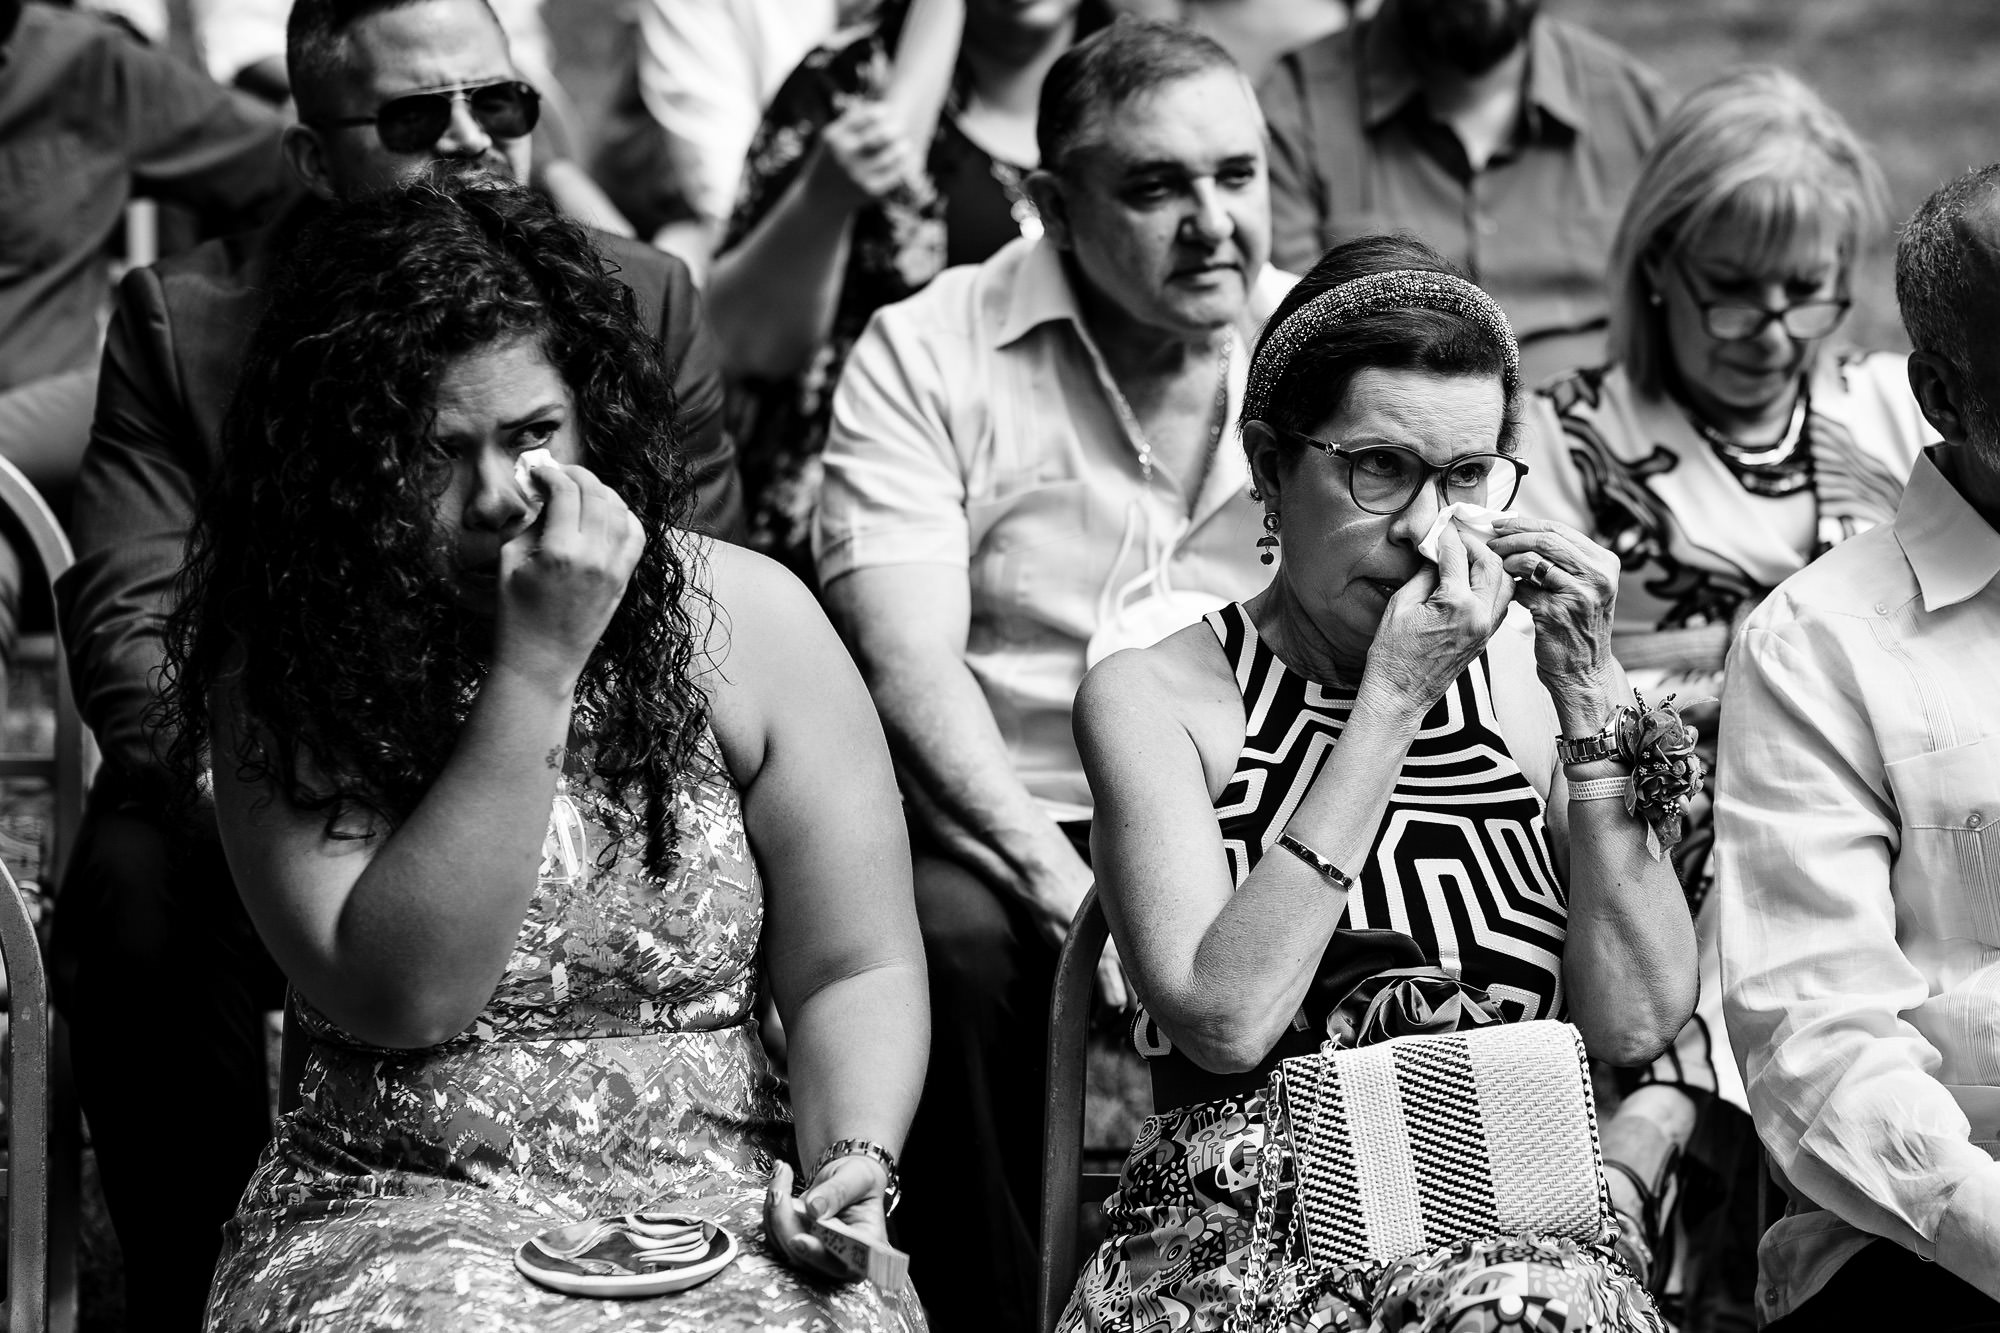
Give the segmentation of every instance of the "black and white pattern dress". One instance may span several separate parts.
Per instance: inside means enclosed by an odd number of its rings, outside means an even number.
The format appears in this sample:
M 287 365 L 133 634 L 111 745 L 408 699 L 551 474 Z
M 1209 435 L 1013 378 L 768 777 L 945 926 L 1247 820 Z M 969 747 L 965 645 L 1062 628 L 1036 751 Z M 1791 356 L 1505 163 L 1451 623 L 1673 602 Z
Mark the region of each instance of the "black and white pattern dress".
M 1568 902 L 1549 847 L 1543 798 L 1510 753 L 1495 714 L 1487 658 L 1482 654 L 1428 712 L 1399 774 L 1372 849 L 1356 874 L 1342 928 L 1395 930 L 1417 941 L 1428 961 L 1490 994 L 1510 1021 L 1563 1017 L 1562 957 Z M 1238 1300 L 1251 1238 L 1265 1126 L 1262 1090 L 1278 1060 L 1318 1049 L 1316 1025 L 1301 1020 L 1255 1071 L 1225 1076 L 1201 1070 L 1142 1014 L 1134 1026 L 1135 1045 L 1152 1064 L 1158 1113 L 1144 1122 L 1104 1211 L 1107 1238 L 1089 1258 L 1059 1325 L 1062 1331 L 1219 1329 Z M 1344 730 L 1355 692 L 1318 685 L 1286 667 L 1261 640 L 1245 608 L 1236 603 L 1207 616 L 1237 678 L 1246 714 L 1243 750 L 1214 806 L 1234 882 L 1238 888 L 1277 839 Z M 1391 1302 L 1436 1310 L 1485 1283 L 1493 1300 L 1514 1289 L 1538 1310 L 1533 1284 L 1558 1282 L 1579 1319 L 1576 1324 L 1531 1322 L 1523 1328 L 1595 1327 L 1657 1330 L 1657 1317 L 1639 1288 L 1605 1251 L 1505 1236 L 1469 1241 L 1348 1277 L 1314 1294 L 1285 1321 L 1302 1329 L 1364 1329 Z M 1351 944 L 1337 936 L 1321 972 L 1335 966 L 1334 952 Z
M 1484 654 L 1466 670 L 1425 717 L 1400 774 L 1374 845 L 1358 872 L 1343 927 L 1394 930 L 1415 938 L 1431 961 L 1461 979 L 1485 988 L 1511 1021 L 1562 1017 L 1561 952 L 1566 933 L 1567 903 L 1547 845 L 1543 800 L 1508 751 L 1495 715 Z M 1216 807 L 1234 882 L 1239 888 L 1262 856 L 1272 848 L 1343 731 L 1356 696 L 1352 690 L 1323 687 L 1288 669 L 1264 643 L 1239 603 L 1207 617 L 1233 667 L 1246 706 L 1244 749 Z

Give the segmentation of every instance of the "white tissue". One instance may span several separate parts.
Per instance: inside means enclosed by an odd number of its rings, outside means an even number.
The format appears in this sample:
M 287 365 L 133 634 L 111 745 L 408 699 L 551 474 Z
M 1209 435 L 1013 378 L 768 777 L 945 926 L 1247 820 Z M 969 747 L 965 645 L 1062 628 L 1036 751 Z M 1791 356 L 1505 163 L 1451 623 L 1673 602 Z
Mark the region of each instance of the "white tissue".
M 526 451 L 517 458 L 514 470 L 514 479 L 518 487 L 533 506 L 537 517 L 546 498 L 542 489 L 534 484 L 531 470 L 538 466 L 553 466 L 557 464 L 551 451 L 545 448 L 535 448 Z
M 1472 533 L 1490 539 L 1494 534 L 1495 520 L 1505 515 L 1506 511 L 1467 502 L 1453 502 L 1443 507 L 1431 528 L 1418 544 L 1418 549 L 1428 561 L 1436 563 L 1442 535 L 1448 523 L 1456 522 L 1461 534 Z
M 535 493 L 532 483 L 532 469 L 538 466 L 555 465 L 556 461 L 551 451 L 546 448 L 535 448 L 526 451 L 518 457 L 514 470 L 514 478 L 518 486 L 525 492 L 531 495 Z

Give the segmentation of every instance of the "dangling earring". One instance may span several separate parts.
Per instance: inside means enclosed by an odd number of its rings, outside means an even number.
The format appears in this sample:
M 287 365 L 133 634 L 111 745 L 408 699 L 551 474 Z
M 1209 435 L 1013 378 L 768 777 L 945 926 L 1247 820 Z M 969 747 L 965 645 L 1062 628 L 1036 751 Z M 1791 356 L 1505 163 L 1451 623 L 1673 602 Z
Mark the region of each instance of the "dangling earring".
M 1266 565 L 1272 564 L 1275 558 L 1274 551 L 1280 544 L 1277 535 L 1281 521 L 1279 515 L 1274 511 L 1267 511 L 1262 522 L 1266 535 L 1257 540 L 1256 545 L 1260 552 L 1259 556 L 1260 562 Z

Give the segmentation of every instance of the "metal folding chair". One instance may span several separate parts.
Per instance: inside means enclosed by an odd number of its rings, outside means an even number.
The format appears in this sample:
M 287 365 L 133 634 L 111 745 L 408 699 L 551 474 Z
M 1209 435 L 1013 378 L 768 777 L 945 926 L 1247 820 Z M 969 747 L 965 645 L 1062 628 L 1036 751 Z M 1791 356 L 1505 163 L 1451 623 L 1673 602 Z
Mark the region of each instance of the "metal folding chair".
M 1079 1208 L 1102 1203 L 1117 1187 L 1117 1174 L 1083 1171 L 1083 1146 L 1088 1024 L 1094 992 L 1096 967 L 1108 939 L 1108 924 L 1094 887 L 1078 909 L 1058 958 L 1050 1012 L 1041 1219 L 1041 1241 L 1037 1306 L 1040 1331 L 1051 1333 L 1066 1304 L 1080 1266 L 1077 1245 Z
M 69 1073 L 65 1026 L 51 1005 L 46 972 L 29 908 L 11 870 L 0 863 L 0 952 L 10 985 L 9 1018 L 11 1033 L 8 1163 L 4 1178 L 7 1213 L 8 1329 L 72 1333 L 77 1319 L 76 1254 L 82 1123 Z M 97 753 L 78 713 L 57 634 L 23 636 L 16 648 L 15 665 L 47 664 L 54 676 L 54 753 L 0 752 L 0 779 L 39 778 L 51 784 L 52 814 L 42 840 L 41 883 L 57 885 L 70 858 Z M 42 572 L 51 583 L 73 562 L 73 552 L 52 510 L 18 468 L 0 457 L 0 501 L 28 538 Z

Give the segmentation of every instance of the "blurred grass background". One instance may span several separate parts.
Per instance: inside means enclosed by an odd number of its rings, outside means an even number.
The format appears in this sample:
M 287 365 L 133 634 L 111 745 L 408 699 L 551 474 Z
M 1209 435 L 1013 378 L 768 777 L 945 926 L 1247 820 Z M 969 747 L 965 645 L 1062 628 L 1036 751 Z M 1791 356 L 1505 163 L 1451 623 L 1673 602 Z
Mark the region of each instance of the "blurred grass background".
M 1940 182 L 1967 167 L 2000 159 L 2000 2 L 1974 0 L 1546 0 L 1545 11 L 1582 24 L 1628 47 L 1683 92 L 1732 66 L 1763 61 L 1784 65 L 1813 84 L 1874 148 L 1893 188 L 1892 216 L 1900 221 Z M 559 75 L 593 127 L 609 99 L 631 46 L 623 0 L 546 0 L 546 14 L 557 45 Z M 1094 1043 L 1086 1141 L 1109 1152 L 1121 1151 L 1149 1100 L 1142 1073 L 1108 1033 Z M 91 1333 L 115 1333 L 127 1324 L 117 1248 L 86 1165 L 86 1214 L 83 1241 L 83 1328 Z M 1894 310 L 1887 235 L 1860 275 L 1848 337 L 1860 346 L 1899 349 L 1907 346 Z

